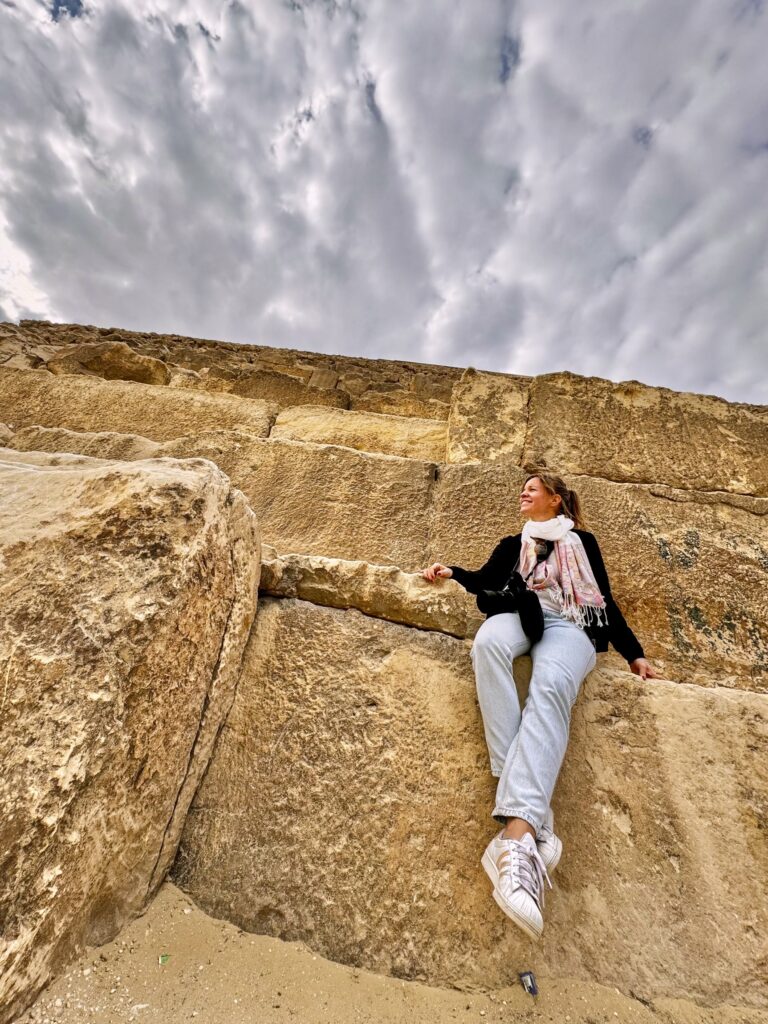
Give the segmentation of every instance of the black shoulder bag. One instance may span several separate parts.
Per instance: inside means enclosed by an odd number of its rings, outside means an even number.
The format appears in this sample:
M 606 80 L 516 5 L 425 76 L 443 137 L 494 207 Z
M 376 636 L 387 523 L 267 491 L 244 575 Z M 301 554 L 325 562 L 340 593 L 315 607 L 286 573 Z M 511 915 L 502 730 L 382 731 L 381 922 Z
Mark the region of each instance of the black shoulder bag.
M 527 587 L 527 582 L 539 564 L 548 558 L 554 547 L 553 541 L 540 541 L 537 547 L 537 559 L 529 574 L 525 578 L 515 569 L 502 590 L 483 590 L 476 597 L 477 608 L 488 617 L 502 613 L 517 612 L 524 632 L 532 644 L 538 642 L 543 634 L 544 622 L 542 609 L 537 594 Z

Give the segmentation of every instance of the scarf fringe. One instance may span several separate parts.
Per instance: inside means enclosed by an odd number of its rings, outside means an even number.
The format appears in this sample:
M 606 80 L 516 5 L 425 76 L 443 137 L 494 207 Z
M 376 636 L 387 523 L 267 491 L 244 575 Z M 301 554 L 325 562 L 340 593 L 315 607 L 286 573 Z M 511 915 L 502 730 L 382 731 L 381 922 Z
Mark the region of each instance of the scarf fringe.
M 593 625 L 599 627 L 608 625 L 608 616 L 605 608 L 592 605 L 578 605 L 574 602 L 565 600 L 561 592 L 558 596 L 563 617 L 583 629 Z

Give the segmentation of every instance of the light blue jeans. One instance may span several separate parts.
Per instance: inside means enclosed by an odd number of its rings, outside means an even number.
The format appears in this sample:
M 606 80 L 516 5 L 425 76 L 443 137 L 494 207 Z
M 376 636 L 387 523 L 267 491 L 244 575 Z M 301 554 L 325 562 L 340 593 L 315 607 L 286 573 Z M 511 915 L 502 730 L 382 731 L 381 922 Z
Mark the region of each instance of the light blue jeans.
M 595 647 L 582 629 L 552 611 L 544 610 L 544 635 L 533 647 L 522 629 L 518 613 L 503 613 L 488 618 L 477 632 L 471 652 L 492 774 L 499 778 L 493 817 L 502 822 L 509 817 L 523 818 L 538 832 L 545 821 L 568 741 L 571 712 L 583 681 L 596 663 Z M 530 651 L 533 666 L 528 695 L 522 713 L 513 675 L 513 659 Z

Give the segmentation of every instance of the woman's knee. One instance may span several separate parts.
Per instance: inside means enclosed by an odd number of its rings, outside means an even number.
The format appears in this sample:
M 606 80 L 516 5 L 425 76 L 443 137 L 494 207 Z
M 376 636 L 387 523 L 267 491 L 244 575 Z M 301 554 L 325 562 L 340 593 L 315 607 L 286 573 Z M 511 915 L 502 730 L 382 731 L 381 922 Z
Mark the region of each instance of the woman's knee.
M 528 651 L 530 645 L 515 619 L 518 617 L 509 614 L 502 614 L 486 619 L 476 633 L 470 654 L 474 660 L 478 655 L 492 653 L 502 653 L 511 660 Z
M 581 681 L 576 679 L 572 673 L 556 665 L 535 665 L 531 679 L 529 692 L 536 695 L 536 699 L 567 710 L 572 706 L 578 695 Z

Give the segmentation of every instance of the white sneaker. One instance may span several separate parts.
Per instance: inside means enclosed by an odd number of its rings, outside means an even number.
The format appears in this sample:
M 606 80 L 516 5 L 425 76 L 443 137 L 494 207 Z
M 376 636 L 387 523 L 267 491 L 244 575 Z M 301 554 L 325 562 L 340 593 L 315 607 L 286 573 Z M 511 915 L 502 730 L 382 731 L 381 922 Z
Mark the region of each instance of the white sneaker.
M 548 873 L 554 871 L 560 861 L 563 846 L 562 842 L 553 830 L 553 813 L 550 807 L 546 819 L 536 836 L 536 846 Z
M 544 879 L 550 884 L 546 869 L 532 836 L 526 833 L 521 840 L 503 839 L 501 833 L 489 843 L 480 862 L 494 885 L 493 896 L 500 908 L 531 938 L 538 939 L 543 932 L 543 887 Z

